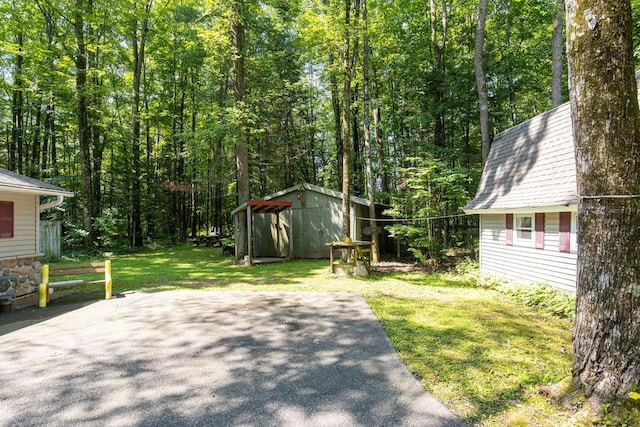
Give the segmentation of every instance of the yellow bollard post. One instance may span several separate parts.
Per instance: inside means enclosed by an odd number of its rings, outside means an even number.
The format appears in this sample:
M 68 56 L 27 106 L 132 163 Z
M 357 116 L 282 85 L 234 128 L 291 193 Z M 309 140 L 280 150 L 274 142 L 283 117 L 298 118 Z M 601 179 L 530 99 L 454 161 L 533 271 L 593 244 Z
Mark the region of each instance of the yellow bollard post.
M 106 259 L 105 264 L 105 299 L 111 299 L 112 295 L 112 284 L 111 265 L 111 261 Z
M 41 269 L 41 282 L 39 286 L 39 307 L 45 307 L 49 299 L 48 291 L 49 275 L 49 265 L 43 265 Z

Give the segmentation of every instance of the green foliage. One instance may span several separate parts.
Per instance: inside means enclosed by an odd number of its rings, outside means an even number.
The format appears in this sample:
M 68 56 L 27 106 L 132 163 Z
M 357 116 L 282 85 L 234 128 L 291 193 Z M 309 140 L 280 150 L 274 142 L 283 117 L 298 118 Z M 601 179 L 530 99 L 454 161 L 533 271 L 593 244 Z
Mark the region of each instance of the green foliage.
M 556 315 L 573 319 L 575 316 L 575 306 L 576 300 L 575 293 L 559 289 L 551 286 L 545 283 L 533 283 L 525 284 L 512 282 L 500 277 L 481 273 L 478 264 L 474 261 L 468 259 L 459 263 L 456 267 L 456 272 L 460 275 L 467 281 L 478 287 L 486 289 L 492 289 L 513 297 L 519 301 L 528 305 L 541 308 Z
M 447 237 L 443 235 L 446 218 L 429 219 L 433 217 L 445 217 L 449 215 L 460 213 L 459 208 L 465 204 L 469 197 L 469 182 L 468 171 L 461 167 L 449 168 L 443 161 L 432 156 L 427 153 L 421 158 L 407 158 L 408 166 L 401 169 L 402 185 L 398 192 L 392 195 L 392 208 L 384 213 L 394 218 L 399 218 L 401 222 L 386 227 L 391 236 L 402 240 L 408 247 L 408 251 L 424 264 L 428 258 L 439 260 L 443 257 L 443 250 L 457 242 L 450 242 Z

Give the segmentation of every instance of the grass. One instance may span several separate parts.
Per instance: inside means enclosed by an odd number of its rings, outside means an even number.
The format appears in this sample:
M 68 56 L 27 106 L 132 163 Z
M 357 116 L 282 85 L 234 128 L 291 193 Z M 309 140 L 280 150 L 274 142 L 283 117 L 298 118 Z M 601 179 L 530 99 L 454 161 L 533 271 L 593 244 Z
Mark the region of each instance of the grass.
M 231 258 L 222 256 L 217 248 L 178 246 L 172 248 L 113 257 L 114 292 L 143 290 L 194 289 L 283 291 L 359 292 L 365 297 L 398 352 L 411 372 L 420 380 L 424 388 L 443 401 L 470 425 L 483 426 L 565 426 L 570 414 L 552 398 L 541 392 L 548 384 L 559 382 L 570 374 L 571 360 L 571 321 L 551 315 L 516 302 L 512 297 L 491 290 L 474 287 L 459 277 L 446 274 L 400 273 L 375 273 L 366 278 L 337 278 L 330 275 L 327 260 L 297 260 L 283 263 L 249 267 L 234 265 Z

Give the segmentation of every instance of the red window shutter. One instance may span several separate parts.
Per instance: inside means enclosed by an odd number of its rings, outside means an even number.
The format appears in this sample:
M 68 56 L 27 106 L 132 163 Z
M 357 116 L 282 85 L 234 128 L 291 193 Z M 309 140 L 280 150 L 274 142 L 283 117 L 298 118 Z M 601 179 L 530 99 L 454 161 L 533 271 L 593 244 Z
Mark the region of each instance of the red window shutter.
M 506 214 L 506 223 L 505 227 L 506 233 L 506 244 L 512 246 L 513 244 L 513 224 L 514 218 L 513 214 Z
M 571 232 L 571 212 L 560 212 L 559 217 L 559 250 L 562 252 L 570 252 Z
M 544 249 L 544 241 L 545 213 L 535 213 L 535 249 Z
M 14 238 L 14 206 L 13 202 L 4 201 L 0 201 L 0 238 Z

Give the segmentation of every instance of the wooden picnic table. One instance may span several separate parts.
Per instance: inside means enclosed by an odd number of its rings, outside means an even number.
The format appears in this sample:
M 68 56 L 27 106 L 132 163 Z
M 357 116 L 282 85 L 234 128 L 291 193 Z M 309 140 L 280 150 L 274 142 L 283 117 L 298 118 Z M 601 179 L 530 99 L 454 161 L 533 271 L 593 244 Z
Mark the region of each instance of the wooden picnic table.
M 371 273 L 371 262 L 370 264 L 372 247 L 373 243 L 369 241 L 350 241 L 348 242 L 335 242 L 327 243 L 327 246 L 330 246 L 330 260 L 331 272 L 335 274 L 335 268 L 336 264 L 343 264 L 334 262 L 334 251 L 337 249 L 347 251 L 347 263 L 353 267 L 354 272 L 359 260 L 365 265 L 368 273 Z
M 217 234 L 206 235 L 196 236 L 188 239 L 190 242 L 195 243 L 196 247 L 203 243 L 206 246 L 222 246 L 222 241 L 225 237 L 221 235 Z

